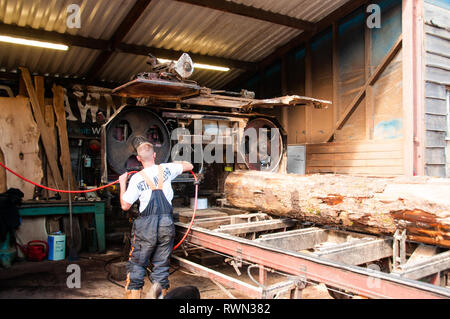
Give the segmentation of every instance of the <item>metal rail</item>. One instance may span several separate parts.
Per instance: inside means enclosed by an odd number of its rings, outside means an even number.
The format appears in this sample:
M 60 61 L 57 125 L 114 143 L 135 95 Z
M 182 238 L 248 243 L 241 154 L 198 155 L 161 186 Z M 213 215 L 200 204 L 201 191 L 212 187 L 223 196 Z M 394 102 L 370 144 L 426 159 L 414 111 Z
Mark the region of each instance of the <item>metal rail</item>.
M 350 291 L 370 298 L 421 299 L 450 298 L 450 290 L 445 288 L 365 268 L 345 264 L 306 254 L 268 246 L 262 243 L 197 227 L 193 227 L 185 241 L 194 244 L 257 264 L 273 269 L 297 276 L 304 276 L 308 280 L 323 283 L 330 286 Z M 181 223 L 176 223 L 178 233 L 184 233 L 188 225 Z

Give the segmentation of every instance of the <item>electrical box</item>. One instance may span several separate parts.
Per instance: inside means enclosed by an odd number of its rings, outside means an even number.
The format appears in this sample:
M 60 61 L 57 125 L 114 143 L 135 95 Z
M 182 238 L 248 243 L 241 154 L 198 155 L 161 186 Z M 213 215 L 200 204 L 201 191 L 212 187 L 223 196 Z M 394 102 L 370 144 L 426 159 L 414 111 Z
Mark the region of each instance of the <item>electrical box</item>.
M 305 174 L 306 162 L 306 146 L 304 145 L 288 145 L 287 148 L 287 173 L 290 174 L 299 174 L 303 175 Z

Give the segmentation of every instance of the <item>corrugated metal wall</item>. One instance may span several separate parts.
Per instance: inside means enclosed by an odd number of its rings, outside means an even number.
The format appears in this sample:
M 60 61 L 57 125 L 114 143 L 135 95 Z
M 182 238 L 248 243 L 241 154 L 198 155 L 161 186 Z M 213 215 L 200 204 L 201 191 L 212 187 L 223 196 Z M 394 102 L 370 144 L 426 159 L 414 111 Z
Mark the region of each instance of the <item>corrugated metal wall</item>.
M 449 111 L 448 98 L 446 90 L 446 86 L 450 85 L 450 6 L 448 1 L 424 0 L 424 22 L 425 54 L 425 125 L 426 132 L 425 153 L 425 171 L 427 175 L 445 177 L 450 177 L 450 161 L 446 154 L 450 148 L 450 141 L 445 139 L 448 132 L 448 123 Z

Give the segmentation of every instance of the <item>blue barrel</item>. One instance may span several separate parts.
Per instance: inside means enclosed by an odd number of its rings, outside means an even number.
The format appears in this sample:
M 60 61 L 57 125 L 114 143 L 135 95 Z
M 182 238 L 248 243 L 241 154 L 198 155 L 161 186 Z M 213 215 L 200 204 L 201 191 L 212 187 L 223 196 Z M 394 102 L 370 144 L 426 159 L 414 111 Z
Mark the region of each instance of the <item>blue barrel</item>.
M 48 259 L 54 261 L 60 260 L 64 260 L 65 258 L 66 239 L 66 235 L 64 234 L 59 233 L 49 234 L 48 239 L 49 250 L 48 255 Z

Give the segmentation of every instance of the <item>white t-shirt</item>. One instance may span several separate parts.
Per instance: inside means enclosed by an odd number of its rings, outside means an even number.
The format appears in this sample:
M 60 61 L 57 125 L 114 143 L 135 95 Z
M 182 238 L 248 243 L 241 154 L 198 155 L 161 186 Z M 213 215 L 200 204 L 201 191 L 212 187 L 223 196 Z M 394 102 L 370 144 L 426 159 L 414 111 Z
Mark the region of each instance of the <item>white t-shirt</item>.
M 126 203 L 133 204 L 138 198 L 140 202 L 139 211 L 141 212 L 146 208 L 150 200 L 152 194 L 152 190 L 147 184 L 141 174 L 137 173 L 131 177 L 128 187 L 122 198 Z M 174 195 L 173 190 L 170 182 L 183 172 L 183 168 L 182 164 L 168 163 L 160 165 L 164 168 L 164 174 L 163 193 L 170 204 L 172 204 L 172 200 Z M 156 187 L 158 187 L 158 166 L 154 165 L 143 170 L 149 178 L 152 179 Z

